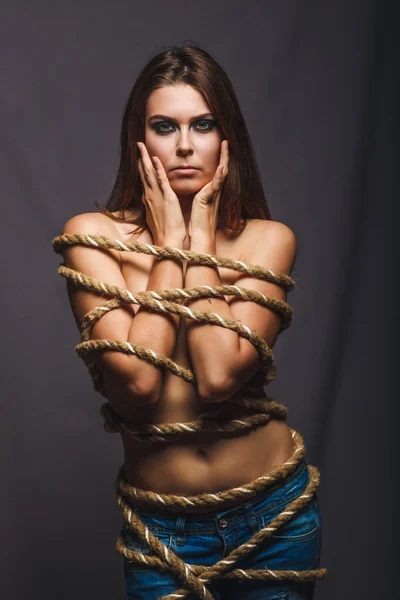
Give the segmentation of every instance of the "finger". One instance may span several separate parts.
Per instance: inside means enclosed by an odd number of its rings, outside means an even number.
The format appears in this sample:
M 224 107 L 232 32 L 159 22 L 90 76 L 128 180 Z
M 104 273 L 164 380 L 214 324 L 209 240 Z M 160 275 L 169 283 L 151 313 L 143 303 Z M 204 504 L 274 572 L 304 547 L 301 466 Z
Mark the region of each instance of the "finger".
M 197 197 L 198 199 L 207 203 L 211 202 L 218 199 L 217 196 L 222 186 L 223 178 L 221 174 L 223 166 L 218 166 L 213 178 L 209 183 L 204 186 L 200 192 L 198 192 Z
M 139 141 L 138 146 L 139 149 L 142 165 L 143 172 L 146 179 L 148 185 L 151 189 L 157 185 L 157 179 L 154 167 L 151 161 L 146 147 L 144 143 L 140 142 Z
M 219 189 L 220 188 L 225 177 L 225 166 L 221 163 L 217 168 L 212 181 L 211 182 L 211 186 L 215 191 Z
M 146 182 L 145 177 L 142 164 L 142 162 L 140 156 L 137 160 L 138 170 L 141 178 L 144 184 L 145 183 L 147 186 L 147 180 Z
M 224 180 L 225 180 L 225 166 L 223 165 L 219 165 L 217 169 L 214 177 L 211 183 L 211 189 L 215 200 L 218 200 Z
M 228 173 L 229 157 L 229 144 L 227 140 L 223 140 L 221 143 L 220 160 L 220 166 L 222 165 L 224 168 L 223 174 L 224 178 L 226 177 Z
M 138 158 L 138 169 L 143 186 L 144 190 L 150 188 L 149 184 L 146 178 L 142 163 L 141 158 Z
M 164 168 L 160 160 L 155 156 L 153 156 L 152 159 L 154 166 L 158 182 L 161 188 L 164 193 L 171 191 L 171 187 L 167 176 Z

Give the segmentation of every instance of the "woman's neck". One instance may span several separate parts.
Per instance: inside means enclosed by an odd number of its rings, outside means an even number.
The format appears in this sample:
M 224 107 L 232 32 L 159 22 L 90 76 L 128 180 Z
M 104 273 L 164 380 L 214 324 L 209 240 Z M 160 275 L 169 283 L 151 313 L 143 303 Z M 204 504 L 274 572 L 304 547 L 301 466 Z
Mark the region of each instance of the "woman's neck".
M 190 194 L 192 195 L 177 195 L 180 205 L 185 224 L 186 230 L 187 232 L 188 230 L 191 213 L 194 196 L 194 194 Z

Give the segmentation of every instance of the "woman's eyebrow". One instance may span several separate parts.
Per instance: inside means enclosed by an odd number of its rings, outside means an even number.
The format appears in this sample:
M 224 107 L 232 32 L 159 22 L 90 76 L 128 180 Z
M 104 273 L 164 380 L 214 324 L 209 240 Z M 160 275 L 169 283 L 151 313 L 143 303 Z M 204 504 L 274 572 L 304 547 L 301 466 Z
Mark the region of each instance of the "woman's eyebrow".
M 176 120 L 171 117 L 164 115 L 156 114 L 158 115 L 152 115 L 152 116 L 148 118 L 148 123 L 149 122 L 156 119 L 161 119 L 168 120 L 176 122 Z M 213 117 L 214 116 L 210 113 L 205 113 L 203 114 L 195 116 L 197 117 L 193 117 L 189 120 L 192 121 L 198 119 L 209 117 Z

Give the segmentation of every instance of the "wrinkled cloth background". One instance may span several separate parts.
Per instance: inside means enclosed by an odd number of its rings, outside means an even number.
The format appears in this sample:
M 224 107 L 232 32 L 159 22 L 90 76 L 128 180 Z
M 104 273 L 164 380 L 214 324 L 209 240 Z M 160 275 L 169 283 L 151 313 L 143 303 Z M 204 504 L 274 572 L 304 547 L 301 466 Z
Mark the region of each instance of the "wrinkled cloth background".
M 399 105 L 395 35 L 399 13 L 395 2 L 360 0 L 259 1 L 147 2 L 36 2 L 4 0 L 0 27 L 1 75 L 1 205 L 2 219 L 1 252 L 2 414 L 0 428 L 2 486 L 0 515 L 2 532 L 1 586 L 4 597 L 71 600 L 123 598 L 122 559 L 114 549 L 122 520 L 115 499 L 114 480 L 123 455 L 119 437 L 105 434 L 98 411 L 103 398 L 93 391 L 87 371 L 72 348 L 80 339 L 67 298 L 64 279 L 56 273 L 61 258 L 53 252 L 51 242 L 69 216 L 95 210 L 94 201 L 104 204 L 115 176 L 122 110 L 137 74 L 150 57 L 172 43 L 190 40 L 201 44 L 225 69 L 232 80 L 253 140 L 273 218 L 286 223 L 296 232 L 299 250 L 293 275 L 298 287 L 287 296 L 295 312 L 291 327 L 282 333 L 274 349 L 277 378 L 267 389 L 271 396 L 289 407 L 288 423 L 305 437 L 308 461 L 321 469 L 320 499 L 323 527 L 322 566 L 329 568 L 328 578 L 316 584 L 316 600 L 394 598 L 395 557 L 394 516 L 398 409 L 395 289 L 397 285 L 395 190 L 398 184 L 394 149 L 400 133 L 395 115 Z

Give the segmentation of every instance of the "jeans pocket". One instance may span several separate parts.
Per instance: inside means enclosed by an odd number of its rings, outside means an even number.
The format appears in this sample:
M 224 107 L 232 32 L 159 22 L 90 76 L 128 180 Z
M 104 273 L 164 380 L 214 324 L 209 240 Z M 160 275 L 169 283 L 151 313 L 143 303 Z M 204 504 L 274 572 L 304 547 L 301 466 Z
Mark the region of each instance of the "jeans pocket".
M 136 552 L 139 552 L 145 555 L 149 555 L 153 554 L 149 546 L 146 542 L 142 542 L 136 533 L 131 530 L 126 524 L 121 531 L 121 536 L 127 548 Z M 154 531 L 149 527 L 150 532 L 162 543 L 170 550 L 172 542 L 172 537 L 169 533 L 161 532 L 158 529 Z
M 279 527 L 272 537 L 276 539 L 298 542 L 304 541 L 318 535 L 318 529 L 317 508 L 316 504 L 315 499 L 314 499 L 296 513 L 291 519 Z M 260 517 L 262 527 L 266 527 L 279 513 L 284 511 L 285 507 L 282 507 L 276 515 L 272 516 L 267 514 Z
M 146 542 L 142 542 L 136 534 L 125 525 L 121 532 L 121 536 L 125 544 L 128 549 L 146 556 L 154 555 L 148 544 Z M 144 573 L 146 577 L 157 573 L 157 569 L 151 569 L 142 562 L 131 561 L 124 555 L 124 569 L 127 586 L 128 578 Z M 169 549 L 171 546 L 172 536 L 169 534 L 152 531 L 153 535 Z
M 279 527 L 274 533 L 261 543 L 255 558 L 255 568 L 262 568 L 299 571 L 317 568 L 319 563 L 320 543 L 320 526 L 317 516 L 317 506 L 314 498 L 299 511 L 288 521 Z M 278 510 L 276 506 L 273 511 L 258 517 L 260 529 L 267 527 L 279 514 L 285 510 L 285 506 L 280 506 Z

